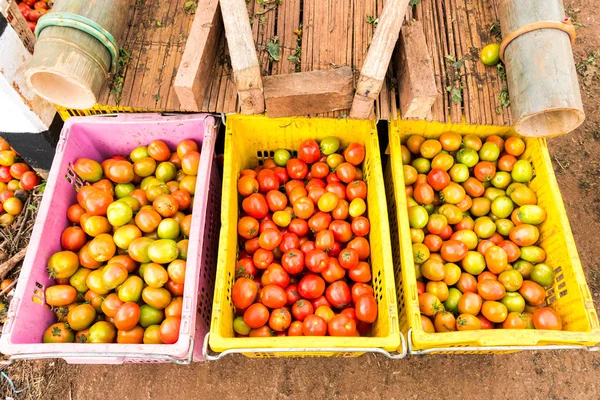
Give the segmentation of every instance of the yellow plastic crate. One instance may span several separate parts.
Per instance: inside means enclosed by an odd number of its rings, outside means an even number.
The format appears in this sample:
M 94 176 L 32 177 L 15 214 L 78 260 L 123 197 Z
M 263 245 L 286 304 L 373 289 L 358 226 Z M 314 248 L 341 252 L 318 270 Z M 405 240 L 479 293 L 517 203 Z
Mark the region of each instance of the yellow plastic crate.
M 291 118 L 272 119 L 262 116 L 230 115 L 227 119 L 226 125 L 220 246 L 210 336 L 208 340 L 212 353 L 205 349 L 206 358 L 214 360 L 231 353 L 241 353 L 250 357 L 301 356 L 357 356 L 367 352 L 376 352 L 395 358 L 402 358 L 406 353 L 403 336 L 399 332 L 393 269 L 387 212 L 378 138 L 374 122 L 329 119 Z M 233 321 L 235 313 L 231 300 L 231 292 L 234 282 L 239 243 L 237 229 L 239 199 L 237 191 L 237 181 L 243 169 L 255 167 L 280 148 L 297 149 L 301 142 L 309 138 L 317 140 L 333 135 L 339 139 L 343 148 L 354 141 L 365 145 L 366 156 L 363 168 L 368 188 L 367 206 L 372 229 L 369 238 L 371 246 L 372 283 L 378 303 L 378 318 L 372 328 L 371 337 L 294 337 L 234 338 Z M 400 354 L 389 354 L 398 350 Z
M 136 108 L 119 106 L 110 106 L 96 105 L 89 109 L 78 110 L 76 109 L 70 109 L 59 106 L 56 106 L 57 111 L 64 122 L 69 118 L 73 116 L 82 116 L 99 115 L 121 113 L 148 112 L 158 112 L 155 110 L 148 110 Z
M 600 342 L 600 331 L 597 316 L 585 278 L 548 152 L 545 139 L 523 138 L 526 143 L 526 151 L 520 158 L 529 160 L 533 165 L 535 176 L 529 187 L 537 194 L 539 204 L 547 210 L 547 219 L 540 227 L 540 246 L 546 251 L 548 264 L 554 268 L 556 274 L 555 283 L 547 291 L 549 305 L 559 313 L 563 322 L 563 331 L 516 330 L 507 331 L 502 329 L 440 333 L 425 333 L 421 327 L 415 271 L 411 243 L 402 169 L 401 145 L 411 134 L 420 134 L 427 138 L 437 138 L 445 131 L 476 135 L 482 138 L 495 134 L 504 137 L 517 135 L 510 127 L 501 127 L 427 123 L 420 121 L 398 121 L 391 122 L 389 128 L 391 157 L 385 172 L 386 188 L 394 189 L 394 194 L 388 193 L 388 204 L 400 317 L 400 330 L 407 335 L 410 354 L 463 352 L 467 353 L 497 353 L 548 348 L 587 348 Z

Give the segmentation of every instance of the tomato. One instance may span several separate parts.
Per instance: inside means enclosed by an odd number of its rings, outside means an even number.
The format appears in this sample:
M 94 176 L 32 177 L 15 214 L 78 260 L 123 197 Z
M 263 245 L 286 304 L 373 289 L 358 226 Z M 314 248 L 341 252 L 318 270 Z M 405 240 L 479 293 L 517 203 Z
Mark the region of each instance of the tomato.
M 109 263 L 102 269 L 101 282 L 103 286 L 107 289 L 114 289 L 121 285 L 126 280 L 128 276 L 128 272 L 126 268 L 122 265 L 117 263 Z
M 462 293 L 457 289 L 453 287 L 452 287 L 448 289 L 448 297 L 443 303 L 443 305 L 446 310 L 455 314 L 458 313 L 458 303 L 461 297 L 462 297 Z
M 303 322 L 302 331 L 304 336 L 326 336 L 328 326 L 326 321 L 322 318 L 316 315 L 312 314 L 306 317 Z
M 536 264 L 530 274 L 530 279 L 536 283 L 543 287 L 547 287 L 553 285 L 554 281 L 555 274 L 551 267 L 544 263 Z
M 429 139 L 424 141 L 421 145 L 420 149 L 419 149 L 421 156 L 427 159 L 432 159 L 442 150 L 442 146 L 440 142 L 433 139 Z
M 179 333 L 181 321 L 181 318 L 177 317 L 168 317 L 162 322 L 160 326 L 159 337 L 162 342 L 166 344 L 171 344 L 176 343 L 179 337 Z
M 482 305 L 482 298 L 478 294 L 470 292 L 465 292 L 461 297 L 458 303 L 458 311 L 462 314 L 466 314 L 477 315 L 481 309 Z
M 521 286 L 523 281 L 523 277 L 519 271 L 515 269 L 509 269 L 511 270 L 506 270 L 501 273 L 498 277 L 498 281 L 503 284 L 507 291 L 517 291 Z
M 143 342 L 145 344 L 163 344 L 163 343 L 160 339 L 160 325 L 152 325 L 148 327 L 147 327 L 144 333 Z
M 372 276 L 371 275 L 371 269 L 368 263 L 362 261 L 359 262 L 357 267 L 348 271 L 348 275 L 351 280 L 355 282 L 367 283 L 371 281 Z
M 314 275 L 305 275 L 300 281 L 298 285 L 298 291 L 301 297 L 308 299 L 315 299 L 321 296 L 325 291 L 325 282 L 320 276 Z
M 306 140 L 299 145 L 298 152 L 298 157 L 303 161 L 308 164 L 314 163 L 318 161 L 320 157 L 320 148 L 316 141 L 312 140 Z
M 454 158 L 449 154 L 441 152 L 435 156 L 431 162 L 431 169 L 438 169 L 447 172 L 454 164 Z
M 343 152 L 343 156 L 345 160 L 355 166 L 357 166 L 362 163 L 365 157 L 365 147 L 361 144 L 355 143 L 351 143 Z
M 284 289 L 279 286 L 272 284 L 264 286 L 260 291 L 259 296 L 259 301 L 267 307 L 274 309 L 286 306 L 287 302 L 287 294 Z
M 433 294 L 442 302 L 444 302 L 448 297 L 449 293 L 447 285 L 443 282 L 437 282 L 431 281 L 426 283 L 426 292 L 429 293 Z
M 356 237 L 348 243 L 347 248 L 355 250 L 358 254 L 359 260 L 362 261 L 366 260 L 370 255 L 370 246 L 368 240 L 363 237 Z
M 517 160 L 514 156 L 507 154 L 501 156 L 498 160 L 498 170 L 506 172 L 511 172 Z
M 434 190 L 439 191 L 443 190 L 450 182 L 450 177 L 447 172 L 443 170 L 433 168 L 427 176 L 428 183 Z
M 418 295 L 419 303 L 419 308 L 421 312 L 425 315 L 430 317 L 434 316 L 438 313 L 444 311 L 444 308 L 439 299 L 434 295 L 430 293 L 426 292 Z
M 525 310 L 526 304 L 524 299 L 519 293 L 513 292 L 507 292 L 505 296 L 501 299 L 501 303 L 504 304 L 509 312 L 516 312 L 521 313 Z
M 73 252 L 78 252 L 85 244 L 87 240 L 87 237 L 84 231 L 80 227 L 74 226 L 65 229 L 61 235 L 61 245 L 65 250 L 69 250 Z
M 282 236 L 281 232 L 277 229 L 267 229 L 260 234 L 259 239 L 259 246 L 264 249 L 269 250 L 273 250 L 278 247 L 282 240 Z
M 328 259 L 327 266 L 321 271 L 321 275 L 324 280 L 328 283 L 332 283 L 338 280 L 343 279 L 346 274 L 346 270 L 339 265 L 337 258 L 329 257 Z
M 63 278 L 68 278 L 76 272 L 79 266 L 79 259 L 78 255 L 71 251 L 60 251 L 52 255 L 48 261 L 47 266 L 48 271 L 51 276 L 58 279 Z
M 103 262 L 107 261 L 115 255 L 116 249 L 116 245 L 115 245 L 111 235 L 103 233 L 97 236 L 91 241 L 89 243 L 88 251 L 94 260 L 99 262 Z
M 255 265 L 258 269 L 265 269 L 272 263 L 274 259 L 274 255 L 272 251 L 267 250 L 260 248 L 256 250 L 253 256 L 253 261 Z
M 292 307 L 292 313 L 295 319 L 302 321 L 309 315 L 314 314 L 314 309 L 311 303 L 307 300 L 301 299 L 295 303 Z
M 497 43 L 493 43 L 486 46 L 481 50 L 480 54 L 480 58 L 483 64 L 489 66 L 493 66 L 497 64 L 500 60 L 499 54 L 500 52 L 500 45 Z
M 243 200 L 242 205 L 243 210 L 249 215 L 255 218 L 260 219 L 265 218 L 269 211 L 267 203 L 264 196 L 255 192 Z
M 66 285 L 57 285 L 46 288 L 45 293 L 45 300 L 48 305 L 56 307 L 61 306 L 65 306 L 70 304 L 74 302 L 77 294 L 77 291 L 72 286 Z
M 506 319 L 502 324 L 502 329 L 527 329 L 527 321 L 523 314 L 516 312 L 509 312 Z
M 486 265 L 485 261 L 484 256 L 477 252 L 473 251 L 469 251 L 461 263 L 462 268 L 467 272 L 473 275 L 479 275 L 485 269 Z
M 451 204 L 458 204 L 463 201 L 466 195 L 465 189 L 461 186 L 454 182 L 450 182 L 448 186 L 443 189 L 440 195 L 440 198 L 443 202 Z
M 455 318 L 452 313 L 443 311 L 436 314 L 434 320 L 435 332 L 450 332 L 456 330 L 456 322 Z
M 41 183 L 40 179 L 34 172 L 30 171 L 25 171 L 22 175 L 20 179 L 20 185 L 24 190 L 28 190 L 28 191 L 32 190 Z
M 266 324 L 269 318 L 269 311 L 264 305 L 259 303 L 255 303 L 248 307 L 244 313 L 244 322 L 250 327 L 255 329 L 260 327 Z
M 72 329 L 65 323 L 60 322 L 51 325 L 43 334 L 43 343 L 73 343 L 75 339 L 75 335 Z
M 270 328 L 278 332 L 282 332 L 288 329 L 291 324 L 292 320 L 290 312 L 285 308 L 279 308 L 272 311 L 268 324 Z
M 443 149 L 447 151 L 455 151 L 459 149 L 462 141 L 462 138 L 460 134 L 452 132 L 443 132 L 439 138 L 439 142 L 441 143 Z
M 468 248 L 464 243 L 457 240 L 448 240 L 442 244 L 441 249 L 441 254 L 444 260 L 451 262 L 457 262 L 462 260 L 466 256 L 468 252 Z
M 518 292 L 525 300 L 528 305 L 536 307 L 542 305 L 546 297 L 546 293 L 543 287 L 536 283 L 530 280 L 524 280 Z
M 126 331 L 132 329 L 136 326 L 139 321 L 140 317 L 140 307 L 135 303 L 131 302 L 127 302 L 122 305 L 118 310 L 114 318 L 114 322 L 115 326 L 118 330 L 122 330 Z
M 553 309 L 548 307 L 544 307 L 535 311 L 533 315 L 533 322 L 535 329 L 552 330 L 562 330 L 562 322 L 560 317 L 557 312 Z
M 485 300 L 499 300 L 503 298 L 506 294 L 506 290 L 502 283 L 496 280 L 487 279 L 479 282 L 477 286 L 477 290 L 479 295 Z
M 290 178 L 294 180 L 302 180 L 307 176 L 308 172 L 308 167 L 306 163 L 302 160 L 294 158 L 287 162 L 286 167 L 287 172 Z
M 261 277 L 261 285 L 265 286 L 273 284 L 285 289 L 287 288 L 290 282 L 290 277 L 286 271 L 281 265 L 273 263 L 264 271 Z
M 328 332 L 330 336 L 347 336 L 349 337 L 356 336 L 356 322 L 351 318 L 343 314 L 339 314 L 332 317 L 328 323 Z
M 422 275 L 429 280 L 434 281 L 439 281 L 443 280 L 445 276 L 445 272 L 444 265 L 441 261 L 431 258 L 430 258 L 421 265 L 420 270 Z
M 429 318 L 422 314 L 420 314 L 421 322 L 421 326 L 422 330 L 426 333 L 435 333 L 435 328 L 432 322 Z
M 507 317 L 508 313 L 507 309 L 505 305 L 499 302 L 495 301 L 484 301 L 481 308 L 481 312 L 485 318 L 494 323 L 501 323 L 505 321 Z
M 340 309 L 345 307 L 351 304 L 351 296 L 350 289 L 347 284 L 343 281 L 336 281 L 331 284 L 327 289 L 325 293 L 327 299 L 333 307 Z
M 546 257 L 545 251 L 541 248 L 537 246 L 526 246 L 520 248 L 521 252 L 521 259 L 533 263 L 540 263 L 544 261 Z

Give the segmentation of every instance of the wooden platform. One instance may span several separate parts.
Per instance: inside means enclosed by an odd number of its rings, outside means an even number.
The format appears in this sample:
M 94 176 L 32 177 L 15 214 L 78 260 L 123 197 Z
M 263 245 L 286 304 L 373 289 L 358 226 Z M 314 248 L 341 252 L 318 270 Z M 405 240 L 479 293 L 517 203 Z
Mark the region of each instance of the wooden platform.
M 373 35 L 374 21 L 383 6 L 384 0 L 262 0 L 260 4 L 253 0 L 247 4 L 263 76 L 336 68 L 349 65 L 357 78 Z M 496 68 L 486 67 L 478 61 L 479 48 L 495 40 L 489 28 L 496 19 L 496 0 L 424 0 L 412 10 L 412 17 L 423 22 L 429 50 L 435 66 L 438 94 L 430 117 L 431 121 L 460 123 L 463 115 L 468 124 L 509 125 L 511 120 L 509 110 L 501 108 L 498 98 L 504 83 L 498 76 Z M 119 104 L 114 93 L 119 89 L 104 88 L 100 98 L 100 105 L 128 107 L 138 110 L 182 111 L 172 86 L 194 16 L 184 10 L 184 2 L 167 2 L 156 0 L 138 0 L 126 39 L 122 47 L 132 53 L 124 74 Z M 236 90 L 231 74 L 225 39 L 223 34 L 212 76 L 206 76 L 212 82 L 210 94 L 204 104 L 203 111 L 219 113 L 233 113 L 238 112 Z M 378 119 L 396 119 L 398 101 L 395 78 L 390 71 L 375 107 Z M 318 116 L 345 117 L 348 111 L 338 111 Z M 279 45 L 279 58 L 273 50 Z

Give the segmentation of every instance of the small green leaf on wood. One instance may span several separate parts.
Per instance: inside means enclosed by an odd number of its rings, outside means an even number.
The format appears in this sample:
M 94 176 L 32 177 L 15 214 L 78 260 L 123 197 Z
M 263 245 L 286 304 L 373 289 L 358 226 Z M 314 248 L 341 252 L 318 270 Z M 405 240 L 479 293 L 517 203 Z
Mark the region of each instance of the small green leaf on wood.
M 159 93 L 156 93 L 154 97 L 157 102 L 161 99 L 161 97 Z
M 198 5 L 196 1 L 187 1 L 184 5 L 184 11 L 189 14 L 195 14 L 195 13 L 197 9 Z
M 410 0 L 409 5 L 410 6 L 412 7 L 413 6 L 417 5 L 421 3 L 421 0 Z
M 280 46 L 279 41 L 277 36 L 275 36 L 271 41 L 267 43 L 267 51 L 270 57 L 273 61 L 279 61 L 280 59 Z

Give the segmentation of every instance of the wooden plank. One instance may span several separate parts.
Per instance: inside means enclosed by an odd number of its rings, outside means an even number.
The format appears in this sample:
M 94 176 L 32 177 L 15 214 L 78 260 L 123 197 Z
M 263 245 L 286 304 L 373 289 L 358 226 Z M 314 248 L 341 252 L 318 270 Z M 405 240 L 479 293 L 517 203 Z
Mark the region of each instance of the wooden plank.
M 397 41 L 409 0 L 388 0 L 379 19 L 378 26 L 371 42 L 367 56 L 361 69 L 361 73 L 357 85 L 356 92 L 350 113 L 350 117 L 360 119 L 367 119 L 373 116 L 373 102 L 378 96 L 390 62 L 393 50 Z
M 213 68 L 217 52 L 217 46 L 221 35 L 222 27 L 221 18 L 218 5 L 218 0 L 203 0 L 198 6 L 182 58 L 174 84 L 175 92 L 181 104 L 182 109 L 190 111 L 200 111 L 202 104 L 210 83 L 208 79 Z
M 264 99 L 262 78 L 250 25 L 244 0 L 220 0 L 223 19 L 231 60 L 233 71 L 235 77 L 242 114 L 254 114 L 264 112 Z
M 33 54 L 33 52 L 36 40 L 35 36 L 28 26 L 27 22 L 20 11 L 16 0 L 0 0 L 0 12 L 18 35 L 21 41 L 30 54 Z
M 430 112 L 431 108 L 437 97 L 437 91 L 432 62 L 429 56 L 425 39 L 422 23 L 418 21 L 414 21 L 408 25 L 404 25 L 400 36 L 399 57 L 399 62 L 397 74 L 400 98 L 400 106 L 403 119 L 425 119 Z
M 264 77 L 264 85 L 267 114 L 270 117 L 282 117 L 307 115 L 317 113 L 324 113 L 337 110 L 343 110 L 349 108 L 352 102 L 353 92 L 353 75 L 351 67 L 343 67 L 327 71 L 316 71 Z

